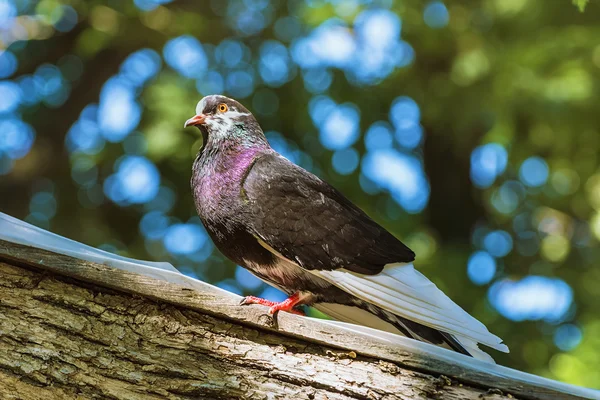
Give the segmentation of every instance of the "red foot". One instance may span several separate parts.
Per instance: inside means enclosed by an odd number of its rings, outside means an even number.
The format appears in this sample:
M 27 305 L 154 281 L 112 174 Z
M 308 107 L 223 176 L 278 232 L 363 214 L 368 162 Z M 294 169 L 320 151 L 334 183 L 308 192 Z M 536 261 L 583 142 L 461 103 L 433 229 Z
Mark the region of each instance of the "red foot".
M 289 312 L 295 314 L 304 316 L 306 314 L 304 312 L 295 308 L 297 306 L 301 304 L 301 298 L 299 293 L 296 293 L 287 299 L 281 302 L 275 302 L 253 296 L 246 296 L 239 305 L 258 304 L 264 305 L 270 307 L 269 312 L 270 314 L 274 314 L 279 311 L 284 311 Z

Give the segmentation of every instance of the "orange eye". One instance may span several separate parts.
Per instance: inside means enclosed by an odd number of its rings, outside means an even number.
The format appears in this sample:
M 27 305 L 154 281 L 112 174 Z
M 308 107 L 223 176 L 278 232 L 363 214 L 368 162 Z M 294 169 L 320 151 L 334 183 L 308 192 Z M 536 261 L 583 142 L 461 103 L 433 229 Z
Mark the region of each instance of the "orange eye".
M 228 112 L 228 108 L 226 104 L 222 103 L 218 105 L 218 111 L 222 113 L 226 112 L 227 110 Z

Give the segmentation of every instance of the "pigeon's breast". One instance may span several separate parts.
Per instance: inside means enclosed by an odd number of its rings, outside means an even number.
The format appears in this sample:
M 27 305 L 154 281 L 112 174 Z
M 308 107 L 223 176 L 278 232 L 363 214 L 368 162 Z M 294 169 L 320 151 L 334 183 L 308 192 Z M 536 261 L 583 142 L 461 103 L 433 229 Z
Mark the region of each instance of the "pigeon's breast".
M 193 194 L 197 210 L 201 218 L 205 218 L 216 217 L 227 212 L 230 212 L 236 197 L 239 193 L 239 187 L 232 176 L 228 174 L 218 173 L 214 171 L 208 171 L 205 175 L 198 177 L 192 185 Z
M 220 219 L 236 215 L 243 209 L 242 192 L 242 183 L 255 158 L 259 156 L 258 151 L 254 149 L 246 149 L 237 153 L 224 152 L 220 154 L 213 154 L 206 152 L 195 161 L 191 185 L 197 210 L 202 219 L 216 218 Z

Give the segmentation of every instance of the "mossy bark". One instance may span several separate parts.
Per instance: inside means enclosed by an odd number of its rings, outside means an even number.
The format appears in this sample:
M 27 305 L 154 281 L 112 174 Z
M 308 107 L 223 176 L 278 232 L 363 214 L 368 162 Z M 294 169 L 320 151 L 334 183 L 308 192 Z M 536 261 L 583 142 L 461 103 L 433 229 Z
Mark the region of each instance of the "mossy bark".
M 380 342 L 366 339 L 310 319 L 283 313 L 275 325 L 263 306 L 239 307 L 237 299 L 209 285 L 202 290 L 195 290 L 136 274 L 34 248 L 0 241 L 0 399 L 342 399 L 489 399 L 514 398 L 573 399 L 577 397 L 493 376 Z

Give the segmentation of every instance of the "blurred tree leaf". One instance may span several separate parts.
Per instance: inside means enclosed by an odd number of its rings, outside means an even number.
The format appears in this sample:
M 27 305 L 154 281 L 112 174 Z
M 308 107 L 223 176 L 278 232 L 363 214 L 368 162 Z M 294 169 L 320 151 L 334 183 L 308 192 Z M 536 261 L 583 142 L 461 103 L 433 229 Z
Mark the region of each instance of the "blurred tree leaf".
M 578 8 L 580 12 L 584 12 L 586 6 L 589 1 L 590 0 L 572 0 L 574 5 Z

